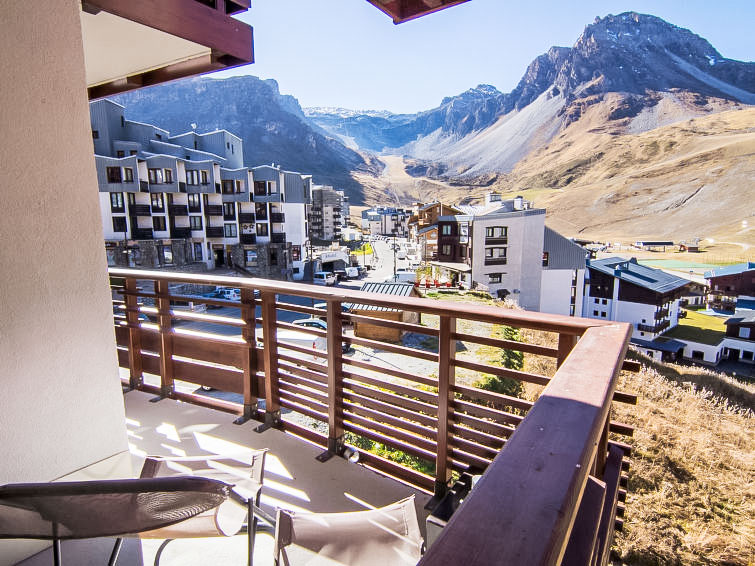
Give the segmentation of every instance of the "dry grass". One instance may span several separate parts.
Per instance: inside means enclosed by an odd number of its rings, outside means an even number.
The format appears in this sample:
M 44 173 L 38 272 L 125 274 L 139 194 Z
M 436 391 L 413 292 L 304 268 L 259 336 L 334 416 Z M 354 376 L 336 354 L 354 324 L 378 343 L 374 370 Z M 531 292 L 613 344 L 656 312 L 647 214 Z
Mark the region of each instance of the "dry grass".
M 623 564 L 638 566 L 669 564 L 712 565 L 752 565 L 755 560 L 755 436 L 752 411 L 730 403 L 724 398 L 693 385 L 694 376 L 685 384 L 681 373 L 678 382 L 672 382 L 654 368 L 645 367 L 639 374 L 622 374 L 619 388 L 639 395 L 638 406 L 615 405 L 615 418 L 636 426 L 632 457 L 624 532 L 616 534 L 615 545 Z

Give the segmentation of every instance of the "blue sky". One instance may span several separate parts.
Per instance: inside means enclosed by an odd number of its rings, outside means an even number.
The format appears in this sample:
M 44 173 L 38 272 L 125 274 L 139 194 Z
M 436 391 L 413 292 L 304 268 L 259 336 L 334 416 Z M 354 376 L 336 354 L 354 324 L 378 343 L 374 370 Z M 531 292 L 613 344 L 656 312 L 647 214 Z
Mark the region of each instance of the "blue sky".
M 516 86 L 530 61 L 553 45 L 572 46 L 585 27 L 597 17 L 631 10 L 655 15 L 704 37 L 725 57 L 747 61 L 755 60 L 755 3 L 750 0 L 664 0 L 625 2 L 608 0 L 544 1 L 476 0 L 396 26 L 391 19 L 363 0 L 253 0 L 249 12 L 240 18 L 254 26 L 256 64 L 215 75 L 248 74 L 278 80 L 282 93 L 294 95 L 303 106 L 333 106 L 356 109 L 385 109 L 397 112 L 415 112 L 437 106 L 443 97 L 457 94 L 480 83 L 492 84 L 503 92 L 509 92 Z

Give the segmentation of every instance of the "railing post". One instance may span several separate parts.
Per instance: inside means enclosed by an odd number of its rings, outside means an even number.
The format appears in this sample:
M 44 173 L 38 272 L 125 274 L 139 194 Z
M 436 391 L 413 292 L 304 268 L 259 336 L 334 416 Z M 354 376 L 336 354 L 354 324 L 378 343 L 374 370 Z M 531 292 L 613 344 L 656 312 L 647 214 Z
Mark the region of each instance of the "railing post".
M 141 354 L 141 331 L 139 327 L 138 298 L 135 294 L 131 294 L 137 292 L 137 287 L 136 278 L 126 277 L 124 283 L 124 297 L 126 309 L 126 318 L 128 325 L 128 350 L 129 376 L 129 389 L 137 389 L 143 384 L 143 370 Z
M 611 419 L 611 408 L 610 405 L 600 438 L 598 442 L 596 453 L 593 465 L 592 475 L 598 478 L 603 478 L 608 454 L 608 438 L 609 426 Z M 609 399 L 609 406 L 611 402 Z
M 247 348 L 243 356 L 242 367 L 244 375 L 243 382 L 243 414 L 235 420 L 235 424 L 242 424 L 254 417 L 257 410 L 258 389 L 257 384 L 257 354 L 255 333 L 256 323 L 255 316 L 256 308 L 253 290 L 241 287 L 241 317 L 245 324 L 242 331 L 242 336 L 246 344 Z
M 276 293 L 272 291 L 261 291 L 260 295 L 262 303 L 261 309 L 264 346 L 263 352 L 265 371 L 265 423 L 256 429 L 260 432 L 279 424 L 281 419 L 279 391 L 278 360 L 277 354 L 276 299 Z
M 455 384 L 455 367 L 453 363 L 456 350 L 456 341 L 452 339 L 452 334 L 456 332 L 456 319 L 447 315 L 441 315 L 439 322 L 438 400 L 437 427 L 436 477 L 435 482 L 434 497 L 438 500 L 444 496 L 452 479 L 450 442 L 451 438 L 450 428 L 453 421 L 453 388 Z
M 161 388 L 160 397 L 153 399 L 155 401 L 171 396 L 174 390 L 173 346 L 172 319 L 170 311 L 169 285 L 167 281 L 157 280 L 155 283 L 155 293 L 157 297 L 158 320 L 160 339 L 160 366 Z
M 559 333 L 557 367 L 560 367 L 564 362 L 572 350 L 576 345 L 579 337 L 575 335 Z
M 328 453 L 339 454 L 343 451 L 343 407 L 342 374 L 343 361 L 342 354 L 342 334 L 341 301 L 328 301 L 326 318 L 328 331 L 327 337 L 328 373 Z

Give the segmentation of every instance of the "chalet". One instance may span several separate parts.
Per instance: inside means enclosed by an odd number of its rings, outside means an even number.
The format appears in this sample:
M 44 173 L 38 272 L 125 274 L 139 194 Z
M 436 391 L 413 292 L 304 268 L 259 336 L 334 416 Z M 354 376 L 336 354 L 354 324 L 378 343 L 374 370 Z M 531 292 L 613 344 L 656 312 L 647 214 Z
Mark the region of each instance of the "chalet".
M 742 304 L 738 305 L 738 301 L 755 301 L 755 261 L 722 267 L 704 273 L 710 288 L 708 298 L 710 307 L 732 312 L 737 308 L 746 308 Z
M 726 338 L 722 356 L 726 359 L 750 363 L 754 363 L 755 347 L 755 310 L 743 316 L 737 316 L 727 319 L 725 323 L 726 327 Z
M 374 319 L 379 319 L 419 324 L 421 319 L 419 313 L 411 312 L 389 307 L 364 304 L 351 304 L 350 311 L 356 315 L 365 314 Z M 357 321 L 354 325 L 354 336 L 393 342 L 400 342 L 403 332 L 400 328 L 379 325 Z M 360 290 L 371 293 L 401 297 L 416 297 L 420 296 L 414 285 L 402 283 L 378 283 L 370 282 L 363 285 Z
M 618 257 L 587 261 L 587 266 L 589 279 L 585 286 L 585 294 L 582 315 L 589 318 L 598 318 L 606 320 L 630 322 L 634 327 L 632 338 L 651 341 L 678 323 L 680 300 L 690 283 L 686 280 L 667 273 L 663 271 L 638 264 L 635 258 L 628 260 Z

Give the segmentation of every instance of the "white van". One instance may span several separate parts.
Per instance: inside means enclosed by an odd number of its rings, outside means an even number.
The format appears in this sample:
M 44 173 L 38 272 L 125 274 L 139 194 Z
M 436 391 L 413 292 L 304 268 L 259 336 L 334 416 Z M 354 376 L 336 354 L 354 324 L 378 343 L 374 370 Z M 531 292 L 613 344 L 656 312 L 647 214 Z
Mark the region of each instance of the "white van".
M 416 272 L 411 270 L 397 270 L 395 276 L 391 275 L 383 281 L 387 283 L 393 282 L 402 283 L 416 283 Z
M 315 284 L 322 285 L 330 286 L 336 284 L 336 278 L 335 274 L 329 272 L 321 271 L 319 272 L 315 272 L 313 277 L 313 281 Z

